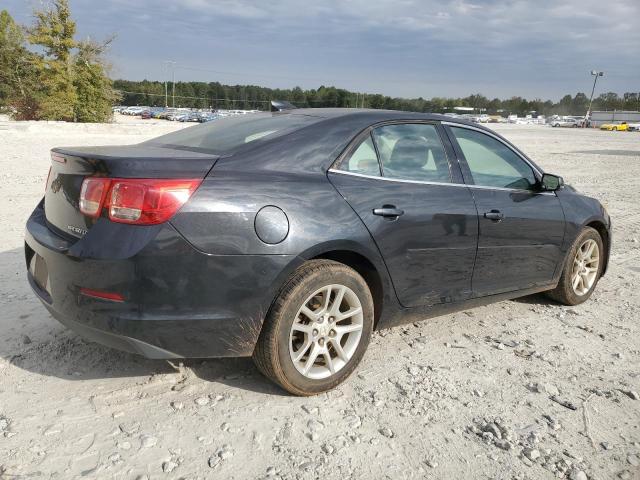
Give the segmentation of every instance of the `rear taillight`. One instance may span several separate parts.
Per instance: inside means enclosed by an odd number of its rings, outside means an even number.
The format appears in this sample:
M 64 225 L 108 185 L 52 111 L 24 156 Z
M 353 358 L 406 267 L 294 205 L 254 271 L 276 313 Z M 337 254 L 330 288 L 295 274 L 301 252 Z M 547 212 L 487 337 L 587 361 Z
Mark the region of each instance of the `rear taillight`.
M 140 180 L 116 180 L 112 181 L 111 193 L 108 199 L 109 205 L 109 218 L 116 222 L 140 224 L 155 224 L 162 223 L 170 219 L 187 201 L 200 184 L 202 180 L 160 180 L 156 179 Z
M 102 209 L 106 208 L 109 219 L 116 222 L 143 225 L 159 224 L 169 220 L 186 202 L 199 186 L 202 180 L 198 179 L 133 179 L 101 178 L 89 177 L 84 180 L 81 191 L 80 208 L 83 214 L 93 217 L 100 216 Z
M 94 218 L 100 216 L 102 205 L 110 184 L 110 180 L 106 178 L 86 178 L 82 184 L 79 204 L 81 213 Z

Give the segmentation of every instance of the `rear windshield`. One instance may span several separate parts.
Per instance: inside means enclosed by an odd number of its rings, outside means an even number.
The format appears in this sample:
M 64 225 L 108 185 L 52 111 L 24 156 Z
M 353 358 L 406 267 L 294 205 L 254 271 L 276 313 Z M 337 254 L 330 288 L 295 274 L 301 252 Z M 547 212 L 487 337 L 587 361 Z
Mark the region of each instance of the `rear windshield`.
M 277 113 L 256 113 L 217 119 L 197 126 L 187 128 L 152 139 L 146 144 L 165 146 L 175 148 L 181 148 L 218 154 L 226 154 L 237 150 L 244 145 L 265 138 L 273 138 L 296 130 L 323 119 L 322 118 L 308 115 Z

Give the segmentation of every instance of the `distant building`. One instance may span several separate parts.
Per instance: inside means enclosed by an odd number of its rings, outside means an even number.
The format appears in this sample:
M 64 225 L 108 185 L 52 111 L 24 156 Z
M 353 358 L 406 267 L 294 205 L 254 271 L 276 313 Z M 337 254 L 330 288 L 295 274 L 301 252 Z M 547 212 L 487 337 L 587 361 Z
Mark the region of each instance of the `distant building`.
M 597 127 L 605 123 L 619 123 L 624 122 L 635 123 L 640 122 L 640 112 L 636 111 L 617 111 L 596 111 L 592 112 L 591 121 L 591 125 Z

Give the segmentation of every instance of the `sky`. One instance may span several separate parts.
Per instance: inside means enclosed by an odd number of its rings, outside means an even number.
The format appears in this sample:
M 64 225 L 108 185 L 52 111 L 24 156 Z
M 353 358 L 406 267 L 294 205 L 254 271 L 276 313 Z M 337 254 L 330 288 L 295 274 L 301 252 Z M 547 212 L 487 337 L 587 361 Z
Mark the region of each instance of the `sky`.
M 606 72 L 598 81 L 596 95 L 605 92 L 640 92 L 640 0 L 469 0 L 102 0 L 70 0 L 71 9 L 78 26 L 78 37 L 103 39 L 115 33 L 116 39 L 108 54 L 113 78 L 163 80 L 171 75 L 163 60 L 175 61 L 175 81 L 217 81 L 227 84 L 250 84 L 277 88 L 333 86 L 363 92 L 402 97 L 435 97 L 464 96 L 476 93 L 501 98 L 515 96 L 557 100 L 565 94 L 591 93 L 593 68 Z M 0 0 L 0 9 L 6 8 L 18 23 L 31 23 L 33 9 L 42 5 L 43 0 Z

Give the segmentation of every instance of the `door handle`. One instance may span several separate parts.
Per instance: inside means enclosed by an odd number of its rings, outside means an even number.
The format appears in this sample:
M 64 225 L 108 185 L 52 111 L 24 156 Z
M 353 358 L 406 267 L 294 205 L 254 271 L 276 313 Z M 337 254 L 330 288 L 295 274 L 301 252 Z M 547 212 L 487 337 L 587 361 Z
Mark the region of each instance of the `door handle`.
M 404 214 L 403 210 L 399 209 L 392 205 L 383 205 L 382 208 L 377 208 L 373 209 L 373 214 L 376 215 L 391 219 L 396 218 Z
M 492 210 L 484 213 L 484 217 L 491 220 L 495 222 L 499 222 L 504 219 L 505 215 L 498 210 Z

